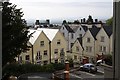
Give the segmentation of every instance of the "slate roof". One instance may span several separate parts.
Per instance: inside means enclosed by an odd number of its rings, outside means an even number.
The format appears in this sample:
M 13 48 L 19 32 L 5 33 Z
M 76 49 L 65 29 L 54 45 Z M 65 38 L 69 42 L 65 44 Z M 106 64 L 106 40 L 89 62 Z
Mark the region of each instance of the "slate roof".
M 74 32 L 78 31 L 76 30 L 81 26 L 79 25 L 69 25 L 69 26 Z
M 83 46 L 82 41 L 82 36 L 81 38 L 77 38 L 77 39 L 81 45 L 84 50 Z
M 109 37 L 111 36 L 113 31 L 111 30 L 113 30 L 112 27 L 113 26 L 103 26 L 103 28 Z
M 69 27 L 71 26 L 68 25 L 64 25 L 65 27 L 68 31 L 68 32 L 73 33 L 75 32 Z
M 82 46 L 82 38 L 77 38 L 77 39 Z
M 92 28 L 89 28 L 89 29 L 95 40 L 97 40 L 96 37 L 97 33 L 99 32 L 100 28 L 95 27 L 97 26 L 92 26 Z
M 82 29 L 83 28 L 85 32 L 89 29 L 87 28 L 89 27 L 82 25 Z

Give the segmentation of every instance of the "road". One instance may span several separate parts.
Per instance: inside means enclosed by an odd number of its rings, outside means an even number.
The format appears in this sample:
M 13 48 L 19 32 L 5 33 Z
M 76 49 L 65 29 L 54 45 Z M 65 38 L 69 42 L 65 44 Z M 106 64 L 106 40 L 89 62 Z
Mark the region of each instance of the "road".
M 104 80 L 104 69 L 99 66 L 97 66 L 98 70 L 98 72 L 94 74 L 87 72 L 81 71 L 77 69 L 78 70 L 75 69 L 71 69 L 70 71 L 70 75 L 69 73 L 70 77 L 70 80 Z M 31 74 L 26 74 L 21 76 L 21 79 L 17 79 L 20 80 L 51 80 L 52 74 L 53 73 L 33 73 Z M 60 77 L 64 79 L 63 76 L 64 78 L 64 74 L 63 74 L 58 77 Z M 61 72 L 60 73 L 64 71 L 62 70 L 57 73 Z
M 73 79 L 73 80 L 78 80 L 79 79 L 79 80 L 104 80 L 104 69 L 99 66 L 97 66 L 98 69 L 98 72 L 94 74 L 93 73 L 85 72 L 85 71 L 80 71 L 80 70 L 78 70 L 70 73 L 70 76 L 76 77 L 76 79 Z M 71 78 L 70 80 L 72 80 Z M 78 79 L 77 79 L 78 78 Z

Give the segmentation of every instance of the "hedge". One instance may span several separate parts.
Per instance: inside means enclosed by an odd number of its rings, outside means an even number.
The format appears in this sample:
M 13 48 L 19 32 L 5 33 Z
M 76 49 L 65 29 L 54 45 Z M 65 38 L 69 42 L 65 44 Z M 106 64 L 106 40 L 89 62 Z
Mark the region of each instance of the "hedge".
M 34 64 L 21 64 L 13 63 L 15 64 L 10 64 L 5 66 L 4 68 L 3 66 L 3 72 L 2 70 L 3 76 L 5 75 L 9 75 L 18 76 L 22 74 L 31 73 L 47 72 L 55 72 L 53 71 L 64 69 L 64 64 L 58 63 L 53 63 L 41 66 L 42 65 Z

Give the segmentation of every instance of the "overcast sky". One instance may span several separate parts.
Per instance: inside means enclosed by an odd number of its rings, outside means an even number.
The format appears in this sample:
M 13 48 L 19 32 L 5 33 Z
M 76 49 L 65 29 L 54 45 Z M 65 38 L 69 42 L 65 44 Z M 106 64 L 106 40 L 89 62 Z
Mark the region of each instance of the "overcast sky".
M 113 13 L 113 5 L 112 0 L 11 0 L 9 1 L 13 3 L 14 4 L 16 4 L 18 8 L 22 8 L 23 14 L 24 12 L 24 17 L 26 20 L 31 19 L 40 19 L 38 20 L 45 19 L 43 20 L 48 19 L 67 19 L 72 18 L 76 19 L 85 18 L 83 17 L 87 18 L 89 14 L 90 15 L 91 15 L 94 17 L 92 18 L 105 19 L 112 17 Z

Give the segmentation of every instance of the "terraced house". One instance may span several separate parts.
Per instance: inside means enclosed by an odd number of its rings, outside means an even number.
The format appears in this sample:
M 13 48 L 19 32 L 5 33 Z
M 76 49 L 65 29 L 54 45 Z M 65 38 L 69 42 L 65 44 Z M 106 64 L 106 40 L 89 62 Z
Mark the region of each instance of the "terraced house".
M 77 54 L 78 55 L 77 57 L 73 57 L 73 61 L 75 58 L 76 60 L 81 62 L 83 63 L 92 62 L 96 62 L 96 60 L 104 58 L 103 57 L 103 55 L 110 54 L 112 54 L 113 50 L 112 52 L 113 48 L 112 50 L 112 44 L 113 38 L 112 38 L 113 36 L 112 31 L 112 27 L 106 26 L 101 27 L 103 28 L 99 28 L 95 26 L 92 26 L 92 28 L 89 28 L 86 32 L 84 36 L 80 39 L 78 38 L 75 42 L 72 48 L 72 53 L 71 51 L 72 56 Z M 78 48 L 78 44 L 80 48 L 81 45 L 81 49 Z
M 60 31 L 64 36 L 67 41 L 67 50 L 70 51 L 74 43 L 77 38 L 83 37 L 83 36 L 87 30 L 87 26 L 82 26 L 79 24 L 75 25 L 77 24 L 64 24 L 66 25 L 62 25 L 62 28 L 61 26 Z
M 56 63 L 60 62 L 64 62 L 64 61 L 66 57 L 66 41 L 62 34 L 60 33 L 58 29 L 51 29 L 43 28 L 40 28 L 36 29 L 29 29 L 30 33 L 27 35 L 31 35 L 30 40 L 29 38 L 29 43 L 27 43 L 31 46 L 30 50 L 25 53 L 21 53 L 21 55 L 19 55 L 18 61 L 21 62 L 28 62 L 32 63 L 39 64 L 43 65 L 48 64 L 52 62 L 55 63 L 56 61 Z

